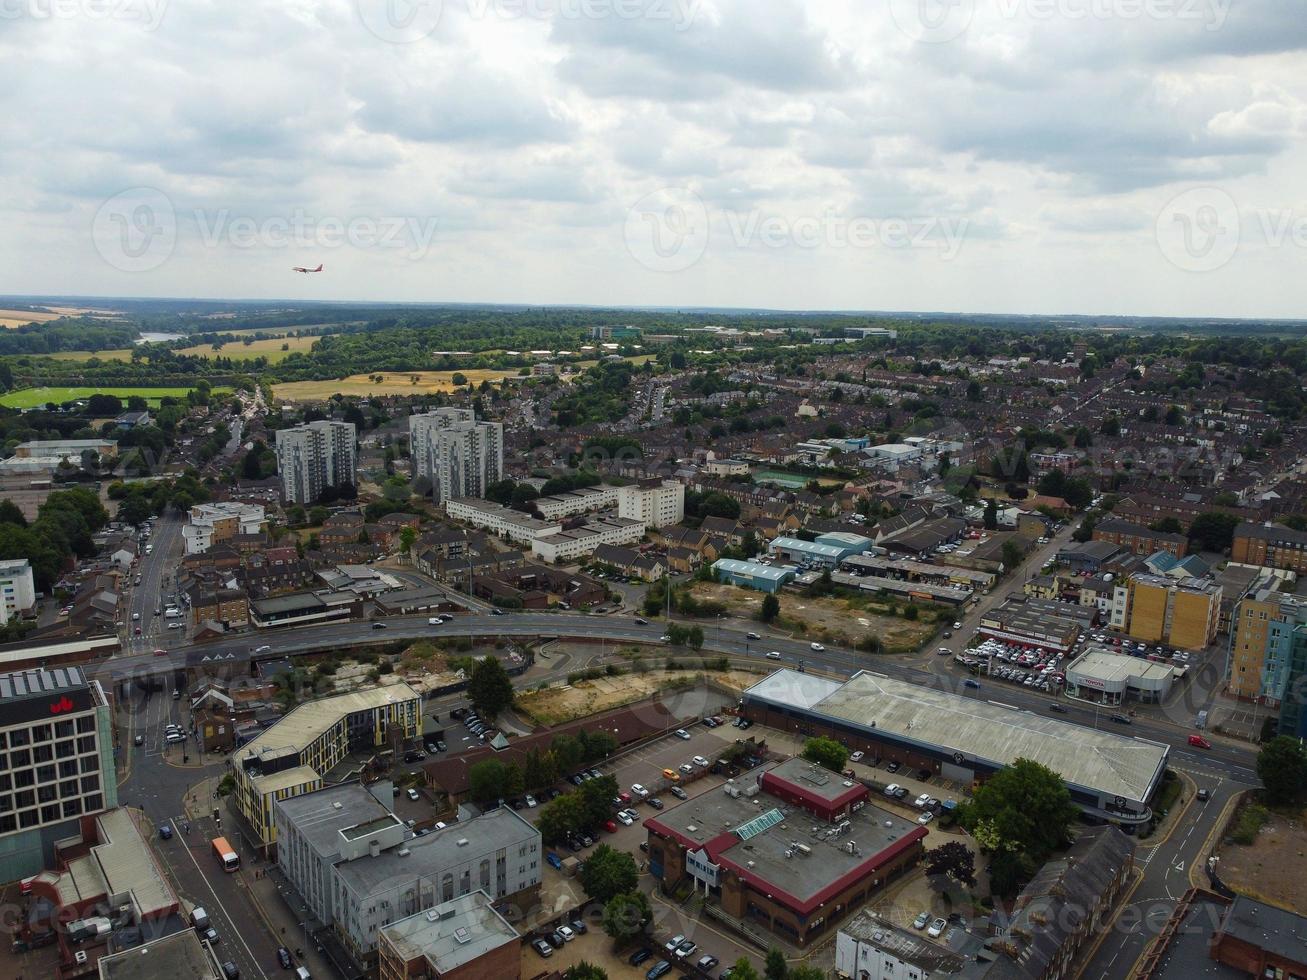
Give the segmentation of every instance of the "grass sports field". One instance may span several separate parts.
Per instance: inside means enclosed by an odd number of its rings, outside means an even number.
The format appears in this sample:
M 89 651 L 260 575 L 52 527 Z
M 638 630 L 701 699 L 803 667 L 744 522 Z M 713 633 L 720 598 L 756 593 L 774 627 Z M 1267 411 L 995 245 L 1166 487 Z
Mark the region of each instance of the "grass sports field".
M 131 396 L 143 396 L 151 406 L 157 406 L 163 397 L 185 397 L 192 389 L 188 387 L 43 387 L 16 390 L 0 396 L 0 405 L 11 408 L 22 409 L 40 407 L 49 402 L 60 403 L 85 398 L 98 393 L 112 395 L 124 400 Z M 211 394 L 223 394 L 232 391 L 227 387 L 214 387 Z

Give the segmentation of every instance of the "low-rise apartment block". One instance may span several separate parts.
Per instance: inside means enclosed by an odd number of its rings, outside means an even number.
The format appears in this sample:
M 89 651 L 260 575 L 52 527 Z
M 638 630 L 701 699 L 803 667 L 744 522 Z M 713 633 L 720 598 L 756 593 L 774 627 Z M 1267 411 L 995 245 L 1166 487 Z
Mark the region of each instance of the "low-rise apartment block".
M 1307 532 L 1295 530 L 1278 525 L 1246 522 L 1237 526 L 1232 540 L 1231 561 L 1236 562 L 1291 570 L 1297 573 L 1307 572 Z
M 1131 578 L 1125 591 L 1125 609 L 1122 617 L 1126 632 L 1135 639 L 1193 650 L 1202 649 L 1215 640 L 1220 621 L 1221 587 L 1209 581 L 1191 578 L 1178 581 L 1161 575 L 1136 575 Z M 1114 610 L 1114 625 L 1118 617 Z
M 616 517 L 590 521 L 578 527 L 570 528 L 548 536 L 535 539 L 532 543 L 532 552 L 542 560 L 553 563 L 573 560 L 590 554 L 601 545 L 621 546 L 639 542 L 646 530 L 644 521 Z
M 206 552 L 215 544 L 227 541 L 239 535 L 256 535 L 265 533 L 267 529 L 265 510 L 261 505 L 234 502 L 195 505 L 190 510 L 187 523 L 182 528 L 186 554 L 197 554 Z
M 562 530 L 562 524 L 556 521 L 543 521 L 522 512 L 474 498 L 458 498 L 445 501 L 446 514 L 452 519 L 461 521 L 516 542 L 528 544 L 539 538 L 558 533 Z
M 353 752 L 400 747 L 421 734 L 420 695 L 403 682 L 319 699 L 301 704 L 234 754 L 230 760 L 236 783 L 234 798 L 238 811 L 252 829 L 259 847 L 269 851 L 277 840 L 273 809 L 275 802 L 320 789 L 327 774 Z

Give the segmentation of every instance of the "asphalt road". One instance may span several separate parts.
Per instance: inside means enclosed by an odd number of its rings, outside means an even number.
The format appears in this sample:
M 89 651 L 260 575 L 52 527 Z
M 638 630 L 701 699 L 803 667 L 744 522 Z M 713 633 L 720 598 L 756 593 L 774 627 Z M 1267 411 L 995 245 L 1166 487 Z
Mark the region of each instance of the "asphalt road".
M 182 522 L 174 516 L 156 518 L 153 531 L 147 543 L 154 548 L 150 555 L 142 554 L 133 575 L 133 584 L 127 593 L 127 613 L 121 633 L 123 649 L 137 656 L 157 648 L 179 646 L 185 643 L 185 629 L 168 630 L 169 623 L 186 621 L 182 619 L 169 620 L 154 614 L 167 604 L 163 594 L 171 591 L 174 571 L 183 554 Z M 143 635 L 135 636 L 135 627 L 140 627 Z M 140 577 L 141 585 L 134 585 L 136 575 Z

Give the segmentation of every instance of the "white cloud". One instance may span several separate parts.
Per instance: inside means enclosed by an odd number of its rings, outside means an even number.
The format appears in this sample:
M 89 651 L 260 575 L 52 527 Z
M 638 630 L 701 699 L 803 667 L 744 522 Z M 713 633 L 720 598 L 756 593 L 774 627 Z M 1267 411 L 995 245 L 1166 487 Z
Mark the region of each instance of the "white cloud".
M 83 15 L 0 18 L 0 221 L 0 292 L 276 296 L 294 293 L 334 298 L 904 309 L 1301 315 L 1307 296 L 1293 239 L 1257 241 L 1259 224 L 1249 221 L 1232 260 L 1201 276 L 1176 267 L 1153 238 L 1156 216 L 1192 185 L 1216 186 L 1250 216 L 1297 207 L 1305 149 L 1307 22 L 1295 0 L 1177 2 L 1112 0 L 977 0 L 963 29 L 948 43 L 916 42 L 887 5 L 840 0 L 448 0 L 417 40 L 389 40 L 348 0 L 130 0 L 127 6 L 163 12 L 159 23 Z M 199 237 L 195 214 L 269 222 L 300 213 L 320 220 L 406 219 L 438 229 L 423 254 L 356 246 L 290 247 L 274 240 L 239 248 Z M 91 238 L 92 219 L 104 201 L 138 186 L 158 189 L 178 212 L 176 251 L 150 272 L 127 274 L 105 263 Z M 673 275 L 642 267 L 622 239 L 631 205 L 664 188 L 702 201 L 712 227 L 703 258 Z M 964 229 L 961 249 L 944 260 L 937 249 L 847 245 L 833 227 L 856 221 L 911 221 Z M 285 277 L 286 266 L 318 258 L 333 272 L 310 283 Z M 785 231 L 770 245 L 752 233 L 764 222 Z

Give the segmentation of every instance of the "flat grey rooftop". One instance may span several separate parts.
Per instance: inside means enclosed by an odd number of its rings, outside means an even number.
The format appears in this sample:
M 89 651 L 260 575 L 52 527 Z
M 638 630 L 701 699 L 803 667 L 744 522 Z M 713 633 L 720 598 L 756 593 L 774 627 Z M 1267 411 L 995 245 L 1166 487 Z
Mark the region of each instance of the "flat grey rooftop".
M 389 818 L 391 813 L 359 783 L 347 783 L 279 801 L 276 805 L 290 822 L 295 825 L 311 847 L 320 854 L 336 854 L 339 850 L 339 832 L 348 828 Z
M 490 897 L 484 890 L 477 890 L 395 922 L 383 928 L 382 932 L 393 944 L 405 963 L 424 956 L 432 966 L 436 975 L 443 975 L 501 946 L 518 940 L 519 934 L 493 907 Z
M 707 846 L 711 858 L 723 857 L 802 902 L 807 900 L 906 837 L 920 830 L 915 824 L 868 804 L 850 817 L 848 830 L 835 836 L 832 825 L 762 792 L 751 799 L 729 796 L 723 789 L 714 789 L 646 820 L 646 827 L 670 829 L 683 838 Z M 768 828 L 743 838 L 737 831 L 774 810 L 783 818 Z M 796 841 L 811 849 L 807 855 L 793 848 Z M 848 842 L 855 842 L 856 854 L 847 851 Z
M 1026 757 L 1058 772 L 1067 782 L 1091 791 L 1143 802 L 1164 768 L 1169 749 L 1161 744 L 1073 724 L 862 671 L 842 685 L 833 684 L 834 690 L 815 704 L 792 696 L 808 676 L 783 669 L 745 692 L 745 697 L 771 701 L 787 708 L 807 707 L 815 714 L 857 726 L 877 735 L 961 755 L 965 758 L 1005 766 Z
M 470 861 L 473 855 L 481 855 L 536 839 L 539 831 L 510 808 L 500 807 L 471 820 L 457 823 L 424 836 L 411 838 L 400 846 L 383 851 L 376 857 L 365 855 L 335 866 L 343 885 L 360 895 L 366 895 L 398 879 L 437 875 L 449 868 L 458 867 Z M 467 840 L 467 844 L 460 845 L 459 840 Z

